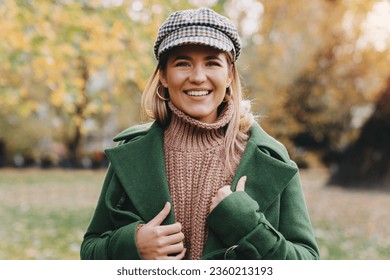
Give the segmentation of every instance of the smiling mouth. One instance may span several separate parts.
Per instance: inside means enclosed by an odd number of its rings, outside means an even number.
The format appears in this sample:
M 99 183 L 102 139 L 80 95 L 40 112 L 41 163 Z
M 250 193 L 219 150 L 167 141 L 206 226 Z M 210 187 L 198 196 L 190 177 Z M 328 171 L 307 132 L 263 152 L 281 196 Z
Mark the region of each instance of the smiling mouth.
M 189 96 L 205 96 L 210 94 L 212 92 L 210 91 L 205 90 L 203 91 L 199 91 L 187 90 L 189 91 L 184 91 L 185 94 Z

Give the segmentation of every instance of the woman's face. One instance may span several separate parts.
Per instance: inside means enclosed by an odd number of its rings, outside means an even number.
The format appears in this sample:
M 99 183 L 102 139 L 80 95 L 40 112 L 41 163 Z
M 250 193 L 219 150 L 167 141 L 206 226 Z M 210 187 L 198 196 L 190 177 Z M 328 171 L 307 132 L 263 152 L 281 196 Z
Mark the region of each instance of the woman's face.
M 213 123 L 217 118 L 217 108 L 222 102 L 226 92 L 226 88 L 230 86 L 232 74 L 231 65 L 228 61 L 226 54 L 223 52 L 207 46 L 197 45 L 186 45 L 175 48 L 168 56 L 167 63 L 165 70 L 160 72 L 160 80 L 163 86 L 168 89 L 170 99 L 175 106 L 183 112 L 192 117 L 204 123 Z

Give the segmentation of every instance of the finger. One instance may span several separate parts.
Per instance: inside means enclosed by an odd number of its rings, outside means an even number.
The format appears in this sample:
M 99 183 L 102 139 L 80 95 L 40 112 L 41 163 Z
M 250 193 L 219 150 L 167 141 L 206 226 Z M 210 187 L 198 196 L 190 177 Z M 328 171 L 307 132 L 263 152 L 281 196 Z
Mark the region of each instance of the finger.
M 221 201 L 230 194 L 232 193 L 230 185 L 226 185 L 224 186 L 218 190 L 216 194 L 211 200 L 210 211 L 209 209 L 210 213 L 219 203 Z
M 180 252 L 181 253 L 175 256 L 166 256 L 161 258 L 161 259 L 166 260 L 180 260 L 184 258 L 186 252 L 186 248 L 185 248 Z
M 226 185 L 224 186 L 218 190 L 216 196 L 221 195 L 225 196 L 231 193 L 231 187 L 230 185 Z
M 160 235 L 168 236 L 173 234 L 180 233 L 182 229 L 182 225 L 178 222 L 175 223 L 170 225 L 165 225 L 159 226 L 159 229 Z
M 184 243 L 182 242 L 181 242 L 167 246 L 161 249 L 161 255 L 175 255 L 181 253 L 184 248 Z
M 239 180 L 236 187 L 236 191 L 244 191 L 245 189 L 245 185 L 247 178 L 246 176 L 242 176 Z
M 175 258 L 176 260 L 180 260 L 184 258 L 186 252 L 186 248 L 184 248 L 181 253 L 176 256 Z
M 157 226 L 162 224 L 162 223 L 168 215 L 170 211 L 171 207 L 171 204 L 168 202 L 167 202 L 164 207 L 152 220 L 147 223 L 149 225 Z
M 210 206 L 209 212 L 213 212 L 212 211 L 216 206 L 216 202 L 213 201 Z
M 173 234 L 165 237 L 165 243 L 169 245 L 170 244 L 175 244 L 183 241 L 184 239 L 184 234 L 182 232 L 178 232 L 178 233 Z

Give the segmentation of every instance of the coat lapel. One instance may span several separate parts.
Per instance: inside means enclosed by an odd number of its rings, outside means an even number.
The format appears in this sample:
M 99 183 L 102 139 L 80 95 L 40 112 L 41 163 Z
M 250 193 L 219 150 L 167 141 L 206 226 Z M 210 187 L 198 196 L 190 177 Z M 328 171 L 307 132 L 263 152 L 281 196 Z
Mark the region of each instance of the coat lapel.
M 252 128 L 252 133 L 245 150 L 232 182 L 233 189 L 234 191 L 238 180 L 245 175 L 247 176 L 245 191 L 254 199 L 258 202 L 260 211 L 265 211 L 268 207 L 284 189 L 292 178 L 297 172 L 297 168 L 278 159 L 272 157 L 262 150 L 274 151 L 286 161 L 289 161 L 287 154 L 283 146 L 271 138 L 256 124 Z
M 146 135 L 142 136 L 142 141 L 135 140 L 105 151 L 115 171 L 129 198 L 145 222 L 147 222 L 154 218 L 162 209 L 167 201 L 171 201 L 167 180 L 163 150 L 163 139 L 162 130 L 155 122 Z M 173 207 L 169 215 L 163 224 L 169 224 L 174 222 Z

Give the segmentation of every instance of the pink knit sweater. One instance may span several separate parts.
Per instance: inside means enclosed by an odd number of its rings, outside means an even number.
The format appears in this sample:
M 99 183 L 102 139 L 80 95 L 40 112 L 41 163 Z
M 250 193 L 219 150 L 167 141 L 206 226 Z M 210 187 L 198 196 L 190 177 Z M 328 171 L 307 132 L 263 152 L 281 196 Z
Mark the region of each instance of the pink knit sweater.
M 225 127 L 231 119 L 233 111 L 233 106 L 229 103 L 221 113 L 215 123 L 209 124 L 200 122 L 190 117 L 182 112 L 169 101 L 169 105 L 172 111 L 172 118 L 170 124 L 164 134 L 164 147 L 167 176 L 174 209 L 175 219 L 182 224 L 185 237 L 184 244 L 185 248 L 187 248 L 186 259 L 198 259 L 201 257 L 203 248 L 207 237 L 206 218 L 209 213 L 209 209 L 212 197 L 216 194 L 217 190 L 225 185 L 230 185 L 232 178 L 224 164 L 224 137 Z

